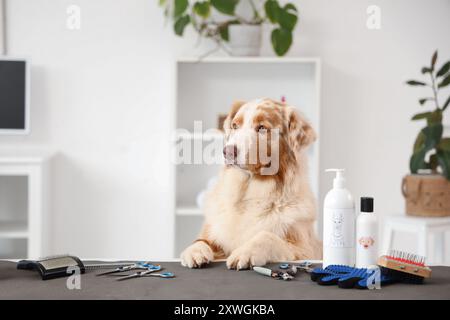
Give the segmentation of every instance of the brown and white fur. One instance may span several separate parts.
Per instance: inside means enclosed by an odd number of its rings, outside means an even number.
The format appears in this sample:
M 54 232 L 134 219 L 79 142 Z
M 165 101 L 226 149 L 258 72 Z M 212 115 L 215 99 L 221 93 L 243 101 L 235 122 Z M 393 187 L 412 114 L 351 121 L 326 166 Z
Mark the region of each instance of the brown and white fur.
M 279 130 L 279 142 L 277 146 L 269 145 L 269 152 L 278 147 L 279 157 L 279 169 L 274 175 L 261 175 L 261 169 L 269 164 L 230 163 L 224 166 L 220 173 L 217 183 L 208 194 L 205 201 L 205 220 L 198 239 L 181 253 L 181 264 L 191 268 L 200 267 L 215 259 L 225 258 L 228 269 L 244 269 L 265 264 L 271 262 L 321 258 L 321 247 L 314 231 L 314 224 L 316 217 L 315 199 L 308 182 L 306 149 L 309 145 L 315 141 L 316 135 L 312 127 L 295 108 L 269 99 L 261 99 L 248 102 L 235 102 L 224 124 L 226 144 L 224 150 L 226 160 L 230 146 L 237 152 L 237 157 L 246 156 L 263 134 L 270 134 L 275 129 Z M 249 142 L 246 148 L 241 148 L 242 144 L 242 140 Z

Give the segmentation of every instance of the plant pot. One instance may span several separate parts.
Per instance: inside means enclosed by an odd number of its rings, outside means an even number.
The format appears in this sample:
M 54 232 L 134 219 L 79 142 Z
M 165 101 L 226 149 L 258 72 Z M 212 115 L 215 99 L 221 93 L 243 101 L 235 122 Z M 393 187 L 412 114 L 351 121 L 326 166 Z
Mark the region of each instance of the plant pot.
M 412 174 L 404 177 L 402 183 L 402 192 L 406 201 L 406 214 L 414 216 L 440 217 L 445 216 L 450 216 L 450 181 L 446 180 L 443 176 L 436 174 Z
M 260 54 L 261 45 L 262 29 L 261 25 L 249 25 L 233 24 L 229 26 L 229 44 L 232 56 L 259 56 Z

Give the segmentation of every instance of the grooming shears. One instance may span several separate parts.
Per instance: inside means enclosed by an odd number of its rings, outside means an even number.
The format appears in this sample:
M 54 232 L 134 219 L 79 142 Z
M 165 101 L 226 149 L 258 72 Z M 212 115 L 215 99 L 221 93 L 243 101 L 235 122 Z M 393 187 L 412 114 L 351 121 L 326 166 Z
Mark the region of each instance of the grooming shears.
M 295 275 L 296 274 L 298 270 L 302 270 L 308 273 L 312 272 L 313 268 L 310 266 L 314 263 L 307 261 L 299 263 L 295 264 L 291 264 L 287 263 L 280 264 L 279 268 L 285 270 L 289 269 L 288 273 L 289 272 Z
M 155 265 L 148 262 L 138 262 L 131 265 L 126 266 L 122 266 L 112 270 L 98 274 L 96 275 L 98 276 L 112 274 L 116 273 L 129 271 L 134 270 L 147 270 L 142 272 L 152 271 L 152 272 L 161 270 L 161 266 L 157 264 Z
M 148 270 L 146 271 L 140 271 L 133 274 L 122 276 L 120 276 L 122 277 L 116 280 L 120 281 L 134 278 L 143 277 L 149 277 L 149 276 L 165 278 L 174 278 L 175 276 L 172 272 L 158 273 L 152 273 L 158 270 Z

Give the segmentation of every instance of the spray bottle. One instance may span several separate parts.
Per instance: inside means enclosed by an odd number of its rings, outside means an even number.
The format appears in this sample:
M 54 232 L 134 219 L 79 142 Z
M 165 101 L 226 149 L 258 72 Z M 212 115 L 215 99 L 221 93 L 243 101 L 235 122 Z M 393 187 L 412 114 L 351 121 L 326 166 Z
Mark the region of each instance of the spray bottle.
M 349 191 L 345 188 L 345 184 L 344 169 L 327 169 L 326 172 L 336 172 L 336 176 L 333 181 L 333 188 L 327 194 L 324 201 L 323 240 L 323 268 L 333 264 L 339 264 L 343 265 L 354 266 L 355 262 L 355 206 L 353 197 Z

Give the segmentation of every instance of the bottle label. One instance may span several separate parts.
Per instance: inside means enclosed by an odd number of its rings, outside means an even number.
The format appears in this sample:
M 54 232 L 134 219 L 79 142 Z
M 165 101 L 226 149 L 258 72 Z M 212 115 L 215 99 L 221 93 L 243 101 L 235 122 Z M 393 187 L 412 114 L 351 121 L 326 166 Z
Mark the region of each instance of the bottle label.
M 354 209 L 324 209 L 324 245 L 331 247 L 345 247 L 349 248 L 354 247 L 355 239 L 355 228 Z

